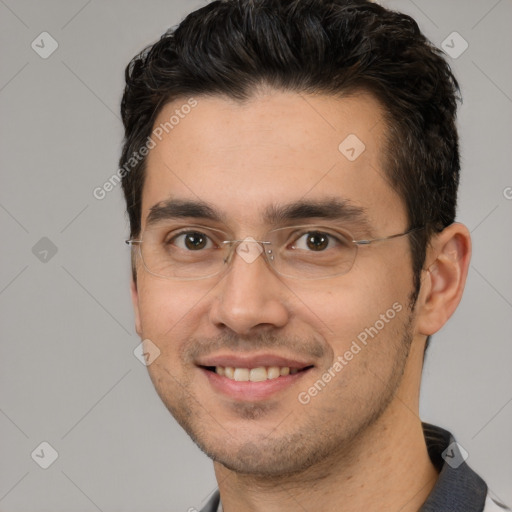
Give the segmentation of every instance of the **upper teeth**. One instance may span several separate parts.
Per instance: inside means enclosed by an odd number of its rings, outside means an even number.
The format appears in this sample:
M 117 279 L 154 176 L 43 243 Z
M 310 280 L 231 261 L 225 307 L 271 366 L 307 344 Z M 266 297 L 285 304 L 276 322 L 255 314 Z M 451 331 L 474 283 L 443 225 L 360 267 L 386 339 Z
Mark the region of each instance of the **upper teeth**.
M 275 379 L 281 376 L 285 376 L 289 374 L 294 374 L 300 371 L 296 368 L 282 367 L 273 366 L 271 367 L 243 368 L 225 367 L 217 366 L 215 369 L 216 373 L 220 375 L 236 381 L 246 381 L 257 382 L 264 381 L 268 379 Z

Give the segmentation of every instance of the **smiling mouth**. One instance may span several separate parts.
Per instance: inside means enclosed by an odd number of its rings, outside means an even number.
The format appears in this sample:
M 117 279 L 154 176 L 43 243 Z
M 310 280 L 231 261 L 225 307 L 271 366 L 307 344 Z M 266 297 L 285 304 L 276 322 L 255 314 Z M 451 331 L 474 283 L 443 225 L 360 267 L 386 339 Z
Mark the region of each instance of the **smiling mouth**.
M 277 366 L 264 367 L 264 366 L 253 368 L 214 366 L 202 366 L 202 368 L 234 381 L 241 382 L 261 382 L 269 380 L 275 380 L 281 377 L 285 377 L 289 375 L 294 375 L 312 368 L 312 365 L 301 368 L 292 368 L 285 366 L 281 367 Z

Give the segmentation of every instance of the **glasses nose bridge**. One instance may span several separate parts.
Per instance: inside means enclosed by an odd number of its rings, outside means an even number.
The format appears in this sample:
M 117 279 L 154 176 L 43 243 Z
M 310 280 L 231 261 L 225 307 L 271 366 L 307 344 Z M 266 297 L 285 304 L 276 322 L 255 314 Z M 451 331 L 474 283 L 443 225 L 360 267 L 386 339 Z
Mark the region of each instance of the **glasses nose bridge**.
M 224 241 L 224 242 L 228 249 L 227 254 L 224 259 L 224 263 L 228 265 L 231 263 L 234 253 L 237 252 L 238 256 L 242 258 L 247 263 L 251 263 L 257 259 L 263 252 L 264 258 L 273 268 L 273 266 L 275 255 L 272 242 L 265 240 L 257 240 L 250 236 L 242 239 Z M 243 244 L 247 244 L 246 249 L 236 250 Z M 254 248 L 259 245 L 258 253 L 256 255 Z M 252 246 L 248 244 L 253 244 Z

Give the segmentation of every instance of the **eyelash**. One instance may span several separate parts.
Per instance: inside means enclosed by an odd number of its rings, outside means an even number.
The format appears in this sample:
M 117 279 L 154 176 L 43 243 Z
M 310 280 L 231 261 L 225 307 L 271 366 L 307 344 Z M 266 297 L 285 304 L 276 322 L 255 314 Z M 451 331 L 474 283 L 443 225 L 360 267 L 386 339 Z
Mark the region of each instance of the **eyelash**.
M 191 234 L 198 234 L 206 237 L 210 242 L 214 243 L 211 237 L 205 233 L 198 231 L 185 230 L 178 233 L 172 236 L 168 243 L 167 241 L 168 246 L 170 244 L 175 245 L 175 241 L 181 236 Z M 218 247 L 218 244 L 214 244 L 217 245 Z
M 313 233 L 322 235 L 326 235 L 329 239 L 335 243 L 342 245 L 346 244 L 347 240 L 342 239 L 335 235 L 326 231 L 311 230 L 309 231 L 301 231 L 294 233 L 289 237 L 292 241 L 285 245 L 296 245 L 300 239 L 307 235 L 309 235 Z M 214 241 L 211 236 L 198 229 L 184 228 L 176 233 L 172 233 L 171 237 L 167 236 L 164 242 L 165 245 L 176 245 L 175 242 L 181 236 L 192 234 L 197 234 L 205 236 L 208 240 L 213 243 L 219 248 L 220 244 Z

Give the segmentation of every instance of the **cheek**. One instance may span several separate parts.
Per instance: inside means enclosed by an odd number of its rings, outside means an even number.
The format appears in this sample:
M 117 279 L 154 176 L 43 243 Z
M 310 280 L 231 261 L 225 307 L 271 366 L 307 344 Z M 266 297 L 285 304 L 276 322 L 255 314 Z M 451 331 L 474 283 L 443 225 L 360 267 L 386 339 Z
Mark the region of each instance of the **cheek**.
M 162 351 L 170 349 L 176 346 L 172 341 L 185 336 L 194 323 L 194 317 L 200 307 L 202 296 L 193 290 L 191 286 L 149 278 L 139 284 L 139 311 L 143 337 L 148 338 L 157 344 Z
M 412 288 L 412 271 L 410 271 L 408 259 L 402 258 L 400 262 L 381 262 L 372 269 L 367 266 L 353 269 L 353 273 L 343 276 L 330 282 L 323 291 L 317 291 L 311 308 L 316 315 L 316 320 L 311 319 L 324 333 L 336 356 L 347 352 L 354 340 L 366 341 L 394 337 L 400 332 Z
M 202 300 L 189 290 L 184 289 L 183 285 L 150 278 L 139 285 L 139 312 L 143 339 L 148 339 L 157 346 L 160 352 L 158 357 L 147 368 L 150 376 L 157 391 L 166 405 L 177 403 L 176 398 L 186 384 L 187 380 L 186 371 L 180 356 L 184 343 L 192 335 L 197 324 L 197 304 Z

